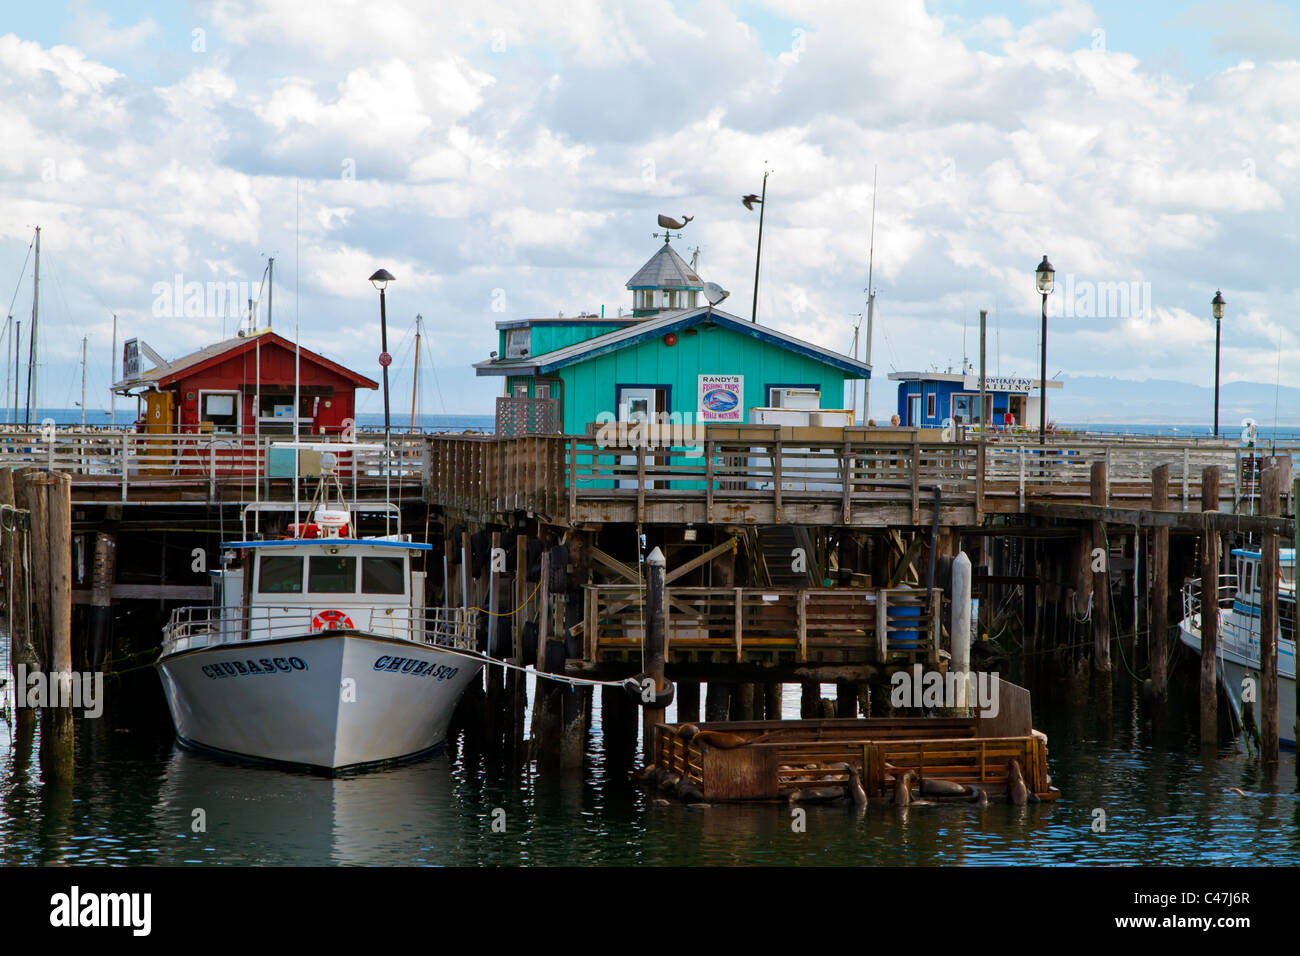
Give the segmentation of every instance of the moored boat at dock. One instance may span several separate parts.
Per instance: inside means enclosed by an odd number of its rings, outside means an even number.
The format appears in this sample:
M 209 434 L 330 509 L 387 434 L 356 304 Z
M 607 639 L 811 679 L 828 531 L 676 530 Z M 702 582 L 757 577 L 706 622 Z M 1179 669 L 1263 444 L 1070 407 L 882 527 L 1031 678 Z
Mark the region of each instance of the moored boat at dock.
M 332 772 L 417 757 L 436 750 L 443 742 L 456 702 L 483 665 L 474 655 L 474 609 L 425 609 L 423 572 L 414 569 L 411 558 L 431 548 L 400 533 L 352 538 L 354 517 L 345 507 L 321 504 L 319 491 L 310 522 L 290 524 L 290 536 L 277 539 L 248 539 L 223 543 L 223 569 L 212 572 L 216 600 L 212 606 L 176 609 L 164 630 L 162 655 L 157 665 L 178 736 L 183 743 L 235 756 Z
M 1262 683 L 1260 674 L 1261 636 L 1260 580 L 1261 554 L 1259 550 L 1236 549 L 1231 552 L 1237 573 L 1220 575 L 1217 588 L 1218 640 L 1217 670 L 1231 708 L 1239 718 L 1244 708 L 1253 707 Z M 1295 553 L 1294 549 L 1280 549 L 1278 592 L 1278 735 L 1280 743 L 1295 747 L 1297 732 L 1295 724 L 1296 628 Z M 1201 578 L 1187 581 L 1183 588 L 1184 613 L 1179 628 L 1181 642 L 1199 654 L 1201 649 Z M 1248 679 L 1254 681 L 1255 693 L 1246 695 L 1243 691 Z

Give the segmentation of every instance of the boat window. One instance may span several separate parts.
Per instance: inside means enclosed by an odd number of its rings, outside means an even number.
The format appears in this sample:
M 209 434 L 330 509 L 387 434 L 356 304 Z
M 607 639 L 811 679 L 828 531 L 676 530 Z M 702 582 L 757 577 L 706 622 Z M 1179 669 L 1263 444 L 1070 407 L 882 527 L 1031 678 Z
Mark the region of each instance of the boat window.
M 364 557 L 362 561 L 362 592 L 373 594 L 403 594 L 405 590 L 405 560 L 399 557 Z
M 356 558 L 327 555 L 316 555 L 309 558 L 309 590 L 314 593 L 354 593 L 356 589 Z
M 301 557 L 261 555 L 259 559 L 258 593 L 302 593 L 303 561 Z

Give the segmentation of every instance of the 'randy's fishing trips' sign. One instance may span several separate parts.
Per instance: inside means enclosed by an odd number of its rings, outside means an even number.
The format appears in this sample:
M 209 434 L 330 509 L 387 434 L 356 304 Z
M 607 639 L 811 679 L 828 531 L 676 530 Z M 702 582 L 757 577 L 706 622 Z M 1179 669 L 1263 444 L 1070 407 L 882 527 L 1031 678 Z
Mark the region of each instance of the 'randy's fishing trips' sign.
M 743 421 L 743 375 L 710 375 L 702 374 L 698 376 L 699 384 L 698 420 L 702 422 L 734 422 L 738 423 Z

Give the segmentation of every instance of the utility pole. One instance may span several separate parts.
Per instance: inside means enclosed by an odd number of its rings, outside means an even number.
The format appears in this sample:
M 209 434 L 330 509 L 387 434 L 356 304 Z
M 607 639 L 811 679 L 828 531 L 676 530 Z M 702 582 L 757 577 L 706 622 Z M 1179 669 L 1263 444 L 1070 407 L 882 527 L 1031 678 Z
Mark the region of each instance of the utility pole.
M 116 395 L 113 386 L 117 356 L 116 350 L 117 340 L 117 317 L 114 312 L 113 319 L 112 348 L 110 358 L 110 373 L 109 377 L 110 397 L 110 427 L 114 427 L 116 423 Z
M 770 174 L 770 170 L 764 170 L 760 203 L 760 221 L 757 246 L 753 300 L 752 305 L 751 322 L 756 323 L 757 304 L 759 284 L 759 270 L 761 259 L 761 247 L 765 209 L 766 180 Z
M 271 329 L 273 322 L 272 311 L 274 274 L 273 276 L 274 257 L 268 257 L 268 306 L 267 310 L 268 324 L 268 330 Z

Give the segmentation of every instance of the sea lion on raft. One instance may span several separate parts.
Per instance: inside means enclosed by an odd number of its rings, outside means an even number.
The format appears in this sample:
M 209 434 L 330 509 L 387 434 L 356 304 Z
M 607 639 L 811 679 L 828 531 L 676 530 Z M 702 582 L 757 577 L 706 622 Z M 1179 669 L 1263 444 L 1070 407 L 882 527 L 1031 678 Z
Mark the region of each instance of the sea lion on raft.
M 972 794 L 970 788 L 963 784 L 948 780 L 937 778 L 923 777 L 920 782 L 919 790 L 921 794 L 928 797 L 945 798 L 969 798 Z
M 677 739 L 687 742 L 691 741 L 694 737 L 700 733 L 700 729 L 698 725 L 694 723 L 687 723 L 680 726 L 677 730 L 675 735 Z
M 657 783 L 657 778 L 661 769 L 656 764 L 647 764 L 639 771 L 634 776 L 634 780 L 641 783 Z
M 846 793 L 844 787 L 819 787 L 792 790 L 788 797 L 788 802 L 791 806 L 801 803 L 824 803 L 846 798 Z
M 739 735 L 725 732 L 700 729 L 692 738 L 692 742 L 698 744 L 708 744 L 719 749 L 734 749 L 750 744 L 750 740 Z
M 1027 802 L 1039 802 L 1036 794 L 1029 790 L 1025 781 L 1022 769 L 1017 759 L 1013 758 L 1009 762 L 1007 787 L 1008 797 L 1011 803 L 1016 806 L 1025 806 Z
M 660 779 L 658 786 L 660 790 L 669 791 L 674 791 L 677 787 L 681 779 L 679 775 L 673 772 L 666 772 Z

